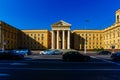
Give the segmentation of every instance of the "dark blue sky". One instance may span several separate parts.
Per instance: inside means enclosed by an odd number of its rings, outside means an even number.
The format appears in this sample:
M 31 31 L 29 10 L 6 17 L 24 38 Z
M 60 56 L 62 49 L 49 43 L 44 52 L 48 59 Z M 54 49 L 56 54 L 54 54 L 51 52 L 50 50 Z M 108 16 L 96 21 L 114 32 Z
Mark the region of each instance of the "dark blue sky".
M 115 22 L 115 11 L 119 9 L 120 7 L 120 0 L 0 0 L 0 20 L 7 22 L 9 24 L 10 24 L 19 29 L 47 29 L 51 30 L 51 26 L 50 25 L 60 20 L 63 20 L 71 24 L 72 24 L 71 30 L 72 29 L 84 29 L 85 25 L 87 29 L 103 29 L 111 25 Z M 90 21 L 86 24 L 85 20 L 87 19 Z

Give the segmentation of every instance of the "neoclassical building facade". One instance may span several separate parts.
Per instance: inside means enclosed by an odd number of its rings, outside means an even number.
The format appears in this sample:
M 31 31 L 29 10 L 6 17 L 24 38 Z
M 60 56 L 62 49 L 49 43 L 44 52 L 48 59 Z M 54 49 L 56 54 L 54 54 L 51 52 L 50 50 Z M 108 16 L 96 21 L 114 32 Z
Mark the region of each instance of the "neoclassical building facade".
M 111 49 L 111 46 L 114 45 L 116 50 L 120 50 L 120 9 L 116 11 L 116 16 L 115 23 L 112 25 L 102 30 L 71 30 L 72 25 L 71 24 L 66 22 L 62 20 L 59 21 L 51 25 L 51 31 L 47 30 L 20 30 L 2 21 L 0 21 L 0 49 L 15 49 L 24 48 L 28 48 L 32 50 L 52 49 L 71 49 L 84 50 L 85 47 L 88 50 L 99 49 L 97 48 Z
M 56 23 L 51 25 L 52 29 L 51 33 L 52 31 L 52 39 L 51 42 L 52 40 L 51 48 L 54 49 L 70 49 L 70 30 L 71 24 L 68 23 L 63 21 L 64 20 L 60 20 L 60 21 Z

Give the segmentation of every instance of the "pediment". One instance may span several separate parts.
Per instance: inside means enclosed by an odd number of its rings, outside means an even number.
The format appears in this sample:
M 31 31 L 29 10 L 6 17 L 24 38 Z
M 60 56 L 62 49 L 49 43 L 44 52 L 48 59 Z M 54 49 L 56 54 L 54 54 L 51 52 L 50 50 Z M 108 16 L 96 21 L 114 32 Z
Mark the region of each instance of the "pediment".
M 53 24 L 51 25 L 53 26 L 70 26 L 72 25 L 62 20 L 61 20 Z

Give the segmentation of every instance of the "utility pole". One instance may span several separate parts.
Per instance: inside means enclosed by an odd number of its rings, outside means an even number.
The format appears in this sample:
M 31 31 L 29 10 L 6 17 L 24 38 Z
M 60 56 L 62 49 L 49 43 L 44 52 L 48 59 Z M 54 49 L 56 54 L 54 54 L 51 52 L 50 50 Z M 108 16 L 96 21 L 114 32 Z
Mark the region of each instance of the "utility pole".
M 85 36 L 84 49 L 84 53 L 86 56 L 86 51 L 87 51 L 86 47 L 87 43 L 87 37 L 86 26 L 89 21 L 90 20 L 85 20 Z

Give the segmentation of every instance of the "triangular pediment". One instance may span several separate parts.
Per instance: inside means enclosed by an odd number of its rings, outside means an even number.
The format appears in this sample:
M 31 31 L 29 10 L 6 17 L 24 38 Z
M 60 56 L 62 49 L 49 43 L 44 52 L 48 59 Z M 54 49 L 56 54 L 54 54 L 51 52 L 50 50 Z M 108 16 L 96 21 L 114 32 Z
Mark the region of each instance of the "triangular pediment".
M 53 24 L 51 25 L 53 26 L 70 26 L 72 25 L 62 20 L 61 20 Z

